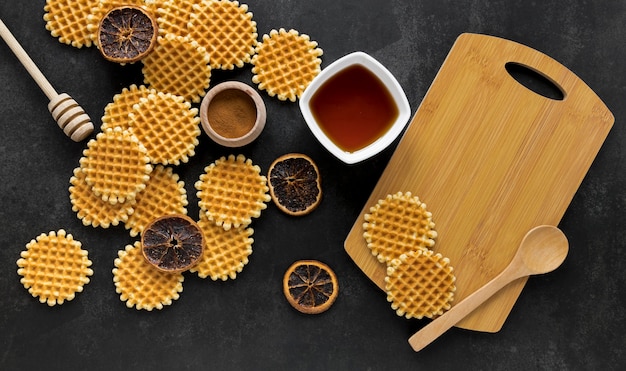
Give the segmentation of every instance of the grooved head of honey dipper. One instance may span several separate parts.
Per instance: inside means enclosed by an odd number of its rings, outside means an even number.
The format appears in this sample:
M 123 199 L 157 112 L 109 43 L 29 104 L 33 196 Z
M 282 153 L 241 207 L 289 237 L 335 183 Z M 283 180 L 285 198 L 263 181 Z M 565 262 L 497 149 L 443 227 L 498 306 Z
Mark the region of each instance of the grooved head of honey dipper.
M 94 126 L 90 118 L 74 99 L 72 99 L 67 93 L 62 93 L 51 100 L 48 105 L 48 108 L 54 119 L 67 136 L 77 142 L 81 141 L 88 137 L 94 130 Z

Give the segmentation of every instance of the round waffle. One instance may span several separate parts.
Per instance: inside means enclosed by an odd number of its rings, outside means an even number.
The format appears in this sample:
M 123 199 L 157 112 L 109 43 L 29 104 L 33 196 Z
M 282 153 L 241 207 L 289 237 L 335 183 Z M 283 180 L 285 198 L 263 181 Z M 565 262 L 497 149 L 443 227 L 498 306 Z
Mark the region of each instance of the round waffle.
M 280 100 L 289 100 L 293 102 L 299 98 L 309 84 L 320 72 L 322 49 L 317 47 L 317 42 L 311 41 L 308 35 L 300 34 L 294 30 L 287 31 L 281 28 L 280 30 L 272 30 L 269 34 L 264 35 L 261 42 L 257 45 L 255 50 L 256 54 L 252 57 L 251 63 L 253 64 L 252 72 L 254 75 L 252 80 L 260 90 L 266 90 L 271 97 L 276 96 Z
M 142 254 L 141 243 L 138 241 L 131 245 L 127 245 L 125 249 L 118 252 L 118 257 L 114 262 L 115 268 L 112 270 L 116 291 L 120 296 L 120 300 L 125 302 L 128 308 L 144 309 L 150 311 L 154 309 L 161 309 L 166 305 L 171 305 L 173 301 L 178 299 L 180 293 L 183 289 L 184 276 L 180 273 L 172 273 L 160 271 L 148 263 Z
M 149 175 L 152 170 L 146 150 L 136 137 L 126 130 L 116 127 L 97 134 L 95 139 L 90 140 L 87 144 L 88 148 L 83 151 L 83 156 L 80 160 L 80 165 L 86 176 L 85 181 L 96 195 L 102 197 L 103 200 L 114 204 L 118 202 L 122 203 L 129 199 L 134 199 L 136 194 L 145 188 L 146 184 L 150 177 Z
M 33 297 L 38 298 L 41 303 L 46 303 L 51 306 L 72 300 L 77 292 L 82 292 L 84 285 L 90 282 L 89 276 L 93 276 L 93 270 L 89 267 L 93 264 L 88 258 L 88 251 L 81 249 L 82 244 L 62 229 L 56 232 L 52 231 L 47 234 L 41 234 L 26 245 L 26 250 L 21 252 L 21 258 L 17 260 L 18 274 L 22 277 L 20 281 Z
M 198 263 L 189 270 L 192 272 L 196 272 L 200 278 L 204 278 L 209 277 L 216 282 L 219 278 L 225 282 L 228 278 L 235 279 L 238 273 L 242 272 L 243 268 L 249 262 L 248 258 L 252 253 L 252 245 L 254 240 L 251 237 L 254 232 L 252 228 L 247 227 L 232 228 L 227 231 L 222 227 L 207 219 L 206 213 L 201 212 L 198 224 L 204 235 L 206 243 L 203 255 Z
M 83 46 L 90 47 L 92 43 L 91 33 L 88 28 L 89 18 L 93 7 L 99 4 L 100 0 L 46 0 L 46 4 L 44 7 L 44 14 L 43 18 L 46 23 L 45 27 L 49 31 L 53 37 L 58 37 L 59 42 L 67 44 L 79 48 Z
M 175 214 L 187 214 L 186 207 L 188 203 L 184 182 L 179 180 L 179 176 L 173 172 L 172 168 L 157 165 L 152 172 L 144 190 L 137 194 L 133 213 L 128 218 L 125 223 L 125 227 L 130 230 L 130 235 L 134 237 L 140 234 L 149 223 L 156 218 L 164 215 Z
M 452 273 L 453 269 L 449 264 L 449 260 L 440 254 L 435 254 L 430 250 L 418 250 L 403 254 L 397 259 L 392 260 L 387 269 L 386 285 L 387 299 L 398 315 L 408 318 L 432 318 L 439 315 L 450 308 L 455 293 L 455 277 Z
M 427 249 L 434 246 L 437 235 L 431 212 L 427 211 L 425 204 L 409 192 L 404 193 L 398 192 L 378 201 L 376 205 L 370 208 L 369 213 L 364 215 L 365 221 L 363 227 L 364 231 L 363 235 L 372 253 L 382 263 L 388 262 L 407 252 L 419 249 Z
M 151 94 L 155 94 L 157 90 L 149 89 L 145 85 L 138 86 L 133 84 L 128 88 L 123 88 L 121 92 L 117 94 L 113 97 L 113 102 L 108 103 L 105 107 L 102 119 L 101 131 L 104 131 L 108 128 L 112 128 L 119 126 L 123 129 L 129 129 L 129 114 L 132 110 L 135 104 L 139 103 L 140 99 L 146 97 Z
M 188 37 L 183 37 L 172 34 L 166 34 L 157 38 L 157 45 L 151 54 L 142 60 L 143 64 L 144 83 L 148 84 L 156 90 L 181 96 L 187 100 L 198 104 L 210 85 L 211 70 L 209 54 L 206 49 L 198 44 L 198 42 Z
M 219 159 L 205 168 L 205 172 L 200 175 L 200 179 L 195 183 L 200 210 L 206 213 L 208 219 L 228 230 L 232 227 L 246 226 L 251 223 L 251 218 L 260 216 L 261 211 L 267 207 L 266 203 L 271 200 L 266 176 L 260 174 L 261 169 L 257 165 L 253 165 L 251 160 L 241 154 L 237 156 L 231 155 Z
M 189 24 L 189 36 L 196 41 L 210 53 L 210 64 L 213 69 L 231 70 L 235 67 L 243 67 L 245 63 L 249 63 L 254 52 L 257 41 L 257 31 L 256 22 L 252 20 L 253 14 L 248 11 L 248 6 L 237 1 L 219 0 L 201 2 L 193 6 Z
M 72 209 L 85 226 L 89 226 L 107 228 L 112 225 L 115 226 L 121 222 L 125 222 L 134 210 L 133 206 L 135 203 L 135 199 L 127 200 L 122 203 L 111 204 L 95 194 L 85 180 L 86 176 L 85 172 L 80 168 L 75 168 L 73 175 L 70 179 L 70 185 L 69 190 Z
M 201 132 L 197 108 L 192 108 L 190 103 L 180 96 L 159 92 L 155 94 L 150 94 L 145 98 L 140 98 L 140 102 L 135 105 L 129 116 L 129 125 L 132 132 L 145 147 L 152 163 L 169 164 L 177 165 L 188 162 L 190 156 L 195 154 L 195 148 L 199 143 L 198 137 Z
M 161 6 L 157 10 L 159 29 L 161 35 L 170 34 L 186 37 L 189 34 L 188 27 L 193 5 L 201 2 L 204 0 L 188 0 L 184 1 L 176 0 L 164 0 Z

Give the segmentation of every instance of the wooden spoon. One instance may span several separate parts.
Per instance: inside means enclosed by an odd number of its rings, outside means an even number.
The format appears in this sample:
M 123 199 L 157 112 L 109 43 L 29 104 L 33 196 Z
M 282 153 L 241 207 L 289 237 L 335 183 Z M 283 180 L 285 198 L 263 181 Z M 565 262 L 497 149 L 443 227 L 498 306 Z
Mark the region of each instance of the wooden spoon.
M 512 281 L 526 276 L 551 272 L 562 264 L 568 252 L 568 240 L 561 230 L 553 226 L 543 225 L 531 229 L 524 237 L 514 257 L 507 267 L 497 276 L 475 292 L 468 296 L 442 315 L 434 320 L 410 337 L 409 342 L 412 348 L 417 352 L 425 347 L 468 315 L 475 309 L 501 289 Z

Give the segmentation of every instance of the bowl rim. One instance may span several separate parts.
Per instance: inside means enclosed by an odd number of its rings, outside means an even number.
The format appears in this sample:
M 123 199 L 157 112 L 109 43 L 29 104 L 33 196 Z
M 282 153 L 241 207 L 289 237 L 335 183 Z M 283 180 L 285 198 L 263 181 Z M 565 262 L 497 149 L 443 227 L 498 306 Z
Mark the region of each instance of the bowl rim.
M 245 83 L 238 81 L 226 81 L 218 84 L 211 88 L 203 98 L 200 107 L 200 117 L 201 125 L 206 134 L 215 142 L 226 147 L 241 147 L 252 142 L 260 135 L 264 128 L 266 121 L 266 108 L 263 100 L 256 90 L 251 86 Z M 256 120 L 252 127 L 247 133 L 242 136 L 234 138 L 225 137 L 216 132 L 212 127 L 208 119 L 208 110 L 211 100 L 220 93 L 227 90 L 238 90 L 247 94 L 253 100 L 256 110 Z
M 303 93 L 299 102 L 300 110 L 308 127 L 319 142 L 333 155 L 345 163 L 352 164 L 360 162 L 372 157 L 387 148 L 400 134 L 408 122 L 411 112 L 408 100 L 400 84 L 391 72 L 373 57 L 366 53 L 358 51 L 346 55 L 338 59 L 326 67 L 316 76 Z M 320 128 L 312 114 L 310 107 L 310 101 L 320 87 L 329 79 L 341 71 L 355 65 L 361 65 L 378 77 L 387 88 L 398 108 L 398 117 L 386 133 L 372 143 L 354 152 L 348 152 L 342 149 L 332 142 Z

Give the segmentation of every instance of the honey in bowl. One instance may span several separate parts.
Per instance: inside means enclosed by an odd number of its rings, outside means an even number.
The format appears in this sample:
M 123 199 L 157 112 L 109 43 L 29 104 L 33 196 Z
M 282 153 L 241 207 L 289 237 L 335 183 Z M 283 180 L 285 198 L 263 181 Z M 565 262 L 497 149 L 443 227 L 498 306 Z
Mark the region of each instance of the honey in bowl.
M 309 105 L 313 116 L 321 129 L 336 146 L 347 152 L 354 152 L 366 147 L 382 137 L 398 118 L 399 110 L 391 94 L 380 79 L 362 65 L 356 64 L 342 70 L 323 83 L 311 98 Z

